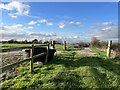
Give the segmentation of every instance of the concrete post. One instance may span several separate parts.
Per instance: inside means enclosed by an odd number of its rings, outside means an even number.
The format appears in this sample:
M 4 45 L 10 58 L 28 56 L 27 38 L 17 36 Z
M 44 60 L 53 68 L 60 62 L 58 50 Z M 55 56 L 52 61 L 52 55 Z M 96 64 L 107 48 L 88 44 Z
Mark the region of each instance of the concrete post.
M 107 54 L 108 57 L 110 57 L 111 51 L 112 40 L 111 39 L 108 43 Z

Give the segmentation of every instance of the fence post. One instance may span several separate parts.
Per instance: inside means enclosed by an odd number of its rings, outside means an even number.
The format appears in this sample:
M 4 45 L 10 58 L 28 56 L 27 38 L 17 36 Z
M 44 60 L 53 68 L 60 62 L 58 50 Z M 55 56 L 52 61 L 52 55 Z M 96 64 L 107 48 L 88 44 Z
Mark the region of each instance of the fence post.
M 47 61 L 49 53 L 49 42 L 48 44 L 46 56 L 46 58 L 45 62 L 47 63 Z
M 64 50 L 67 50 L 66 43 L 66 41 L 64 41 Z
M 54 50 L 55 48 L 55 41 L 52 41 L 52 44 Z
M 34 49 L 34 44 L 32 44 L 31 56 L 30 65 L 30 71 L 32 74 L 33 70 L 33 61 Z
M 107 54 L 108 57 L 110 57 L 111 51 L 112 40 L 111 39 L 108 43 Z

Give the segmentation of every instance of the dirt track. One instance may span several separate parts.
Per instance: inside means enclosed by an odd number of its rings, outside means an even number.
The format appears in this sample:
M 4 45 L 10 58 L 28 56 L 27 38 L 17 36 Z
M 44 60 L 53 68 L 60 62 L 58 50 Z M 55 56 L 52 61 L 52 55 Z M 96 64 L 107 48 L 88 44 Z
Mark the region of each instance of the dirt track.
M 58 51 L 55 53 L 60 54 L 61 54 L 65 52 L 72 52 L 70 53 L 75 52 L 77 54 L 85 55 L 89 56 L 94 55 L 96 54 L 89 48 L 84 48 L 83 50 L 71 51 Z

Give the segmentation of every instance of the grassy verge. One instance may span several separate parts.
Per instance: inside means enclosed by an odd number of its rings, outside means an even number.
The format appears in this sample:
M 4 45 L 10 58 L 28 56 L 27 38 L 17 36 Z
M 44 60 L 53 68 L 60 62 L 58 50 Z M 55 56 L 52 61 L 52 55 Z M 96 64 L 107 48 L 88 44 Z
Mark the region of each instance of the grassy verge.
M 57 90 L 65 90 L 72 89 L 70 90 L 87 89 L 97 89 L 95 88 L 103 89 L 107 88 L 108 89 L 112 89 L 119 90 L 120 88 L 120 71 L 119 73 L 120 67 L 120 61 L 111 59 L 110 58 L 96 57 L 88 57 L 80 56 L 76 55 L 73 60 L 72 56 L 71 58 L 71 53 L 64 53 L 66 54 L 61 54 L 56 58 L 52 61 L 47 63 L 42 66 L 35 63 L 34 64 L 34 73 L 30 74 L 29 70 L 29 66 L 23 67 L 18 68 L 19 75 L 8 79 L 8 80 L 3 81 L 1 84 L 3 89 L 22 89 L 20 90 L 27 89 L 41 89 L 41 90 L 45 89 L 50 90 L 48 89 Z
M 76 48 L 72 45 L 67 45 L 67 51 L 71 51 L 80 50 L 83 48 Z M 56 44 L 55 47 L 58 51 L 64 51 L 64 45 Z
M 97 48 L 91 48 L 91 50 L 95 53 L 97 54 L 95 55 L 102 57 L 106 57 L 106 52 L 98 50 Z
M 31 46 L 33 44 L 0 44 L 0 47 L 3 48 L 11 48 L 18 47 Z M 70 45 L 68 45 L 67 48 L 68 51 L 79 50 L 81 50 L 81 48 L 75 48 L 74 46 Z M 64 45 L 56 44 L 55 47 L 57 50 L 62 51 L 64 50 Z M 37 44 L 36 43 L 36 45 L 37 45 Z
M 12 48 L 16 47 L 29 46 L 33 44 L 0 44 L 0 47 L 3 48 Z

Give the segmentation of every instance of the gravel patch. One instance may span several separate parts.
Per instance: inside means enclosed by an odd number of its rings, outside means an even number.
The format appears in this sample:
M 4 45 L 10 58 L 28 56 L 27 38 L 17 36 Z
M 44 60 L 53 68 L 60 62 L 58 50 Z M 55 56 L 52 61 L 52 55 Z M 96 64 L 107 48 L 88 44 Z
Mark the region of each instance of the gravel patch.
M 95 54 L 90 48 L 84 48 L 83 50 L 71 51 L 56 51 L 57 54 L 62 54 L 66 52 L 71 52 L 71 53 L 75 52 L 77 54 L 90 56 L 92 55 L 96 55 Z

